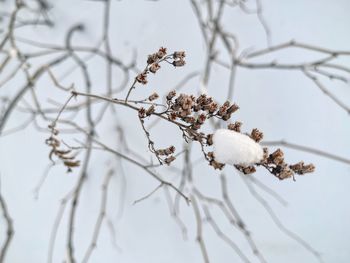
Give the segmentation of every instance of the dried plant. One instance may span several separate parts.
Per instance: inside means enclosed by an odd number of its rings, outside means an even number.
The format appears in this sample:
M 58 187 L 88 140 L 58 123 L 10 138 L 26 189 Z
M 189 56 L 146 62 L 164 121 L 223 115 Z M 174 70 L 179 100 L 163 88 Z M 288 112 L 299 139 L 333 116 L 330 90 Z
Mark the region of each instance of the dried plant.
M 235 114 L 240 108 L 233 101 L 237 69 L 259 70 L 260 69 L 298 71 L 340 108 L 350 114 L 350 107 L 331 92 L 322 82 L 322 76 L 346 84 L 350 68 L 338 58 L 349 57 L 350 51 L 333 50 L 292 40 L 275 45 L 271 44 L 271 33 L 263 14 L 260 0 L 255 2 L 256 10 L 250 10 L 248 1 L 189 1 L 198 24 L 207 51 L 203 71 L 187 74 L 185 63 L 191 64 L 191 55 L 182 51 L 168 52 L 167 48 L 161 47 L 154 53 L 145 56 L 143 69 L 139 70 L 136 55 L 129 60 L 114 54 L 110 39 L 112 28 L 110 24 L 111 0 L 99 1 L 104 6 L 102 35 L 96 45 L 79 46 L 74 38 L 87 28 L 82 24 L 75 24 L 66 29 L 63 41 L 58 44 L 47 44 L 33 38 L 21 37 L 18 28 L 36 31 L 38 25 L 55 33 L 50 14 L 56 3 L 42 0 L 17 0 L 0 12 L 0 93 L 0 125 L 0 136 L 6 136 L 19 133 L 29 126 L 44 134 L 50 163 L 34 192 L 37 197 L 52 167 L 61 165 L 72 175 L 77 177 L 75 184 L 61 199 L 49 238 L 48 262 L 53 262 L 56 244 L 60 231 L 67 236 L 65 252 L 60 254 L 60 260 L 66 262 L 88 262 L 97 246 L 103 223 L 108 225 L 112 237 L 114 232 L 114 223 L 109 219 L 108 198 L 113 177 L 125 178 L 124 164 L 135 166 L 157 183 L 155 189 L 144 189 L 149 193 L 135 200 L 133 204 L 138 204 L 163 191 L 171 215 L 185 238 L 192 232 L 187 229 L 190 225 L 183 215 L 190 210 L 196 226 L 195 236 L 204 262 L 215 262 L 208 251 L 204 228 L 212 228 L 218 239 L 227 244 L 243 262 L 251 262 L 250 253 L 260 262 L 266 262 L 264 252 L 259 248 L 247 223 L 231 197 L 228 181 L 231 177 L 243 178 L 251 195 L 262 205 L 280 230 L 312 254 L 321 263 L 323 258 L 311 245 L 286 227 L 265 199 L 254 189 L 257 187 L 284 205 L 284 199 L 252 174 L 260 170 L 282 180 L 314 172 L 316 166 L 299 161 L 295 164 L 285 161 L 284 149 L 289 148 L 317 155 L 349 165 L 350 159 L 327 152 L 283 140 L 265 141 L 263 132 L 256 128 L 249 132 Z M 83 197 L 82 192 L 88 177 L 100 177 L 100 173 L 105 173 L 101 187 L 99 208 L 89 244 L 80 260 L 76 247 L 82 248 L 74 237 L 82 219 L 77 210 Z M 240 52 L 240 40 L 233 29 L 225 27 L 223 20 L 224 11 L 238 9 L 245 14 L 255 14 L 266 35 L 267 47 L 256 50 L 246 49 Z M 251 163 L 221 162 L 217 153 L 215 135 L 221 127 L 235 138 L 240 138 L 259 148 L 259 159 Z M 319 58 L 299 63 L 288 63 L 266 60 L 264 56 L 292 48 L 315 53 Z M 6 205 L 4 195 L 0 187 L 0 208 L 5 218 L 6 230 L 5 242 L 0 247 L 0 263 L 4 262 L 16 229 L 11 216 L 11 208 Z M 211 88 L 212 69 L 216 65 L 228 71 L 229 75 L 226 99 L 222 100 L 208 95 Z M 217 196 L 212 195 L 201 188 L 195 175 L 195 166 L 203 161 L 209 166 L 208 172 L 218 183 Z M 162 77 L 161 71 L 168 66 L 175 68 L 183 77 L 176 87 L 152 87 L 153 79 Z M 130 118 L 133 129 L 142 132 L 145 145 L 144 150 L 148 149 L 151 155 L 143 154 L 132 146 L 131 132 L 123 122 L 123 118 Z M 99 174 L 90 174 L 92 154 L 100 151 L 110 154 L 109 164 L 99 169 Z M 244 237 L 251 251 L 244 250 L 232 235 L 226 232 L 223 227 L 224 220 Z M 107 142 L 103 136 L 102 124 L 111 123 L 117 127 L 113 133 L 119 145 Z M 106 66 L 103 77 L 95 78 L 93 58 L 102 60 Z M 199 78 L 198 89 L 194 95 L 181 89 L 194 77 Z M 23 114 L 28 118 L 13 128 L 8 128 L 8 122 L 15 119 L 15 111 Z M 152 129 L 161 126 L 164 131 L 161 139 Z M 128 188 L 122 186 L 120 206 L 125 202 L 123 192 Z M 60 229 L 64 216 L 68 217 L 65 229 Z M 194 151 L 202 152 L 199 159 L 193 160 Z M 48 101 L 42 86 L 49 90 Z M 181 182 L 168 175 L 172 171 Z M 139 94 L 144 94 L 148 92 L 144 98 L 139 100 Z M 40 82 L 46 77 L 50 84 Z M 169 125 L 173 128 L 170 132 L 165 130 Z

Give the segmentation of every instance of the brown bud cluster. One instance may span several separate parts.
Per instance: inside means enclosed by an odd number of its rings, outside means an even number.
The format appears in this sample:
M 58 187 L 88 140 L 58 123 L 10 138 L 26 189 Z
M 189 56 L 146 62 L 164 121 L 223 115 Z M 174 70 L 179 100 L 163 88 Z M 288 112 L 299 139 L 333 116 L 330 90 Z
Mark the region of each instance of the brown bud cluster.
M 228 125 L 228 129 L 238 132 L 241 132 L 241 129 L 242 123 L 238 121 L 234 122 L 236 123 L 232 123 Z
M 222 119 L 226 121 L 231 118 L 231 116 L 234 112 L 238 110 L 239 108 L 236 104 L 232 104 L 232 106 L 229 101 L 226 101 L 219 109 L 217 115 L 221 117 Z
M 171 55 L 167 55 L 167 49 L 163 47 L 161 47 L 157 52 L 149 55 L 147 59 L 147 67 L 136 77 L 135 81 L 144 85 L 147 84 L 147 77 L 150 72 L 154 74 L 161 68 L 160 63 L 164 61 L 166 61 L 176 67 L 180 67 L 185 65 L 185 53 L 182 51 L 175 52 Z
M 174 153 L 175 152 L 175 148 L 174 146 L 170 146 L 170 147 L 164 149 L 160 149 L 156 150 L 156 154 L 161 155 L 165 155 L 167 156 Z
M 292 165 L 287 164 L 284 159 L 284 154 L 282 150 L 280 149 L 275 150 L 273 153 L 269 154 L 267 148 L 264 148 L 264 159 L 260 164 L 270 171 L 272 174 L 281 180 L 289 178 L 291 178 L 295 179 L 294 176 L 296 174 L 302 175 L 306 173 L 310 173 L 314 171 L 315 168 L 313 164 L 311 164 L 305 165 L 302 161 L 296 164 Z
M 213 146 L 213 134 L 205 134 L 200 130 L 209 118 L 216 118 L 227 122 L 231 117 L 239 108 L 236 104 L 227 101 L 220 105 L 210 97 L 204 94 L 197 96 L 186 94 L 177 94 L 176 91 L 170 91 L 166 96 L 166 103 L 167 109 L 159 114 L 166 118 L 178 126 L 182 132 L 183 137 L 186 142 L 191 141 L 198 141 L 205 158 L 212 167 L 220 170 L 224 168 L 225 164 L 217 162 L 214 157 L 214 153 L 210 151 L 206 153 L 206 147 Z M 273 175 L 281 180 L 288 178 L 294 178 L 295 174 L 303 175 L 314 171 L 315 167 L 311 164 L 305 165 L 302 161 L 292 165 L 287 164 L 284 159 L 284 154 L 282 150 L 278 149 L 269 154 L 268 148 L 264 148 L 264 153 L 263 160 L 253 165 L 233 165 L 236 169 L 245 174 L 251 174 L 256 172 L 256 166 L 261 166 L 265 168 Z M 166 61 L 177 67 L 185 65 L 185 52 L 181 51 L 174 52 L 172 55 L 167 55 L 165 48 L 160 48 L 158 52 L 149 55 L 147 61 L 148 65 L 145 71 L 138 75 L 136 80 L 143 84 L 147 83 L 147 73 L 156 73 L 160 68 L 159 62 Z M 150 151 L 155 154 L 161 164 L 169 164 L 175 160 L 174 154 L 175 150 L 174 145 L 164 149 L 155 150 L 153 141 L 151 141 L 149 133 L 143 125 L 145 133 L 148 138 Z M 146 109 L 141 107 L 138 112 L 142 125 L 146 117 L 155 113 L 155 106 L 153 105 Z M 253 140 L 258 143 L 263 139 L 263 133 L 255 128 L 248 135 Z M 228 124 L 227 128 L 236 132 L 241 133 L 242 122 L 236 121 L 233 123 Z M 158 94 L 154 93 L 148 97 L 149 102 L 158 98 Z
M 227 101 L 220 107 L 212 98 L 204 94 L 197 97 L 186 94 L 181 94 L 177 95 L 175 91 L 170 91 L 166 97 L 168 107 L 168 111 L 165 112 L 169 120 L 174 121 L 181 121 L 185 123 L 187 128 L 183 130 L 183 135 L 186 141 L 189 140 L 198 141 L 202 144 L 212 145 L 212 138 L 208 140 L 208 139 L 204 133 L 200 132 L 201 127 L 205 124 L 207 120 L 213 117 L 226 120 L 225 118 L 230 118 L 233 113 L 238 109 L 238 106 Z M 220 166 L 219 164 L 214 166 Z
M 176 67 L 181 67 L 185 65 L 185 59 L 184 61 L 185 56 L 186 56 L 184 51 L 176 51 L 175 53 L 174 51 L 173 57 L 174 61 L 171 63 Z
M 256 168 L 253 166 L 249 166 L 235 165 L 235 168 L 240 171 L 244 174 L 251 174 L 256 172 Z

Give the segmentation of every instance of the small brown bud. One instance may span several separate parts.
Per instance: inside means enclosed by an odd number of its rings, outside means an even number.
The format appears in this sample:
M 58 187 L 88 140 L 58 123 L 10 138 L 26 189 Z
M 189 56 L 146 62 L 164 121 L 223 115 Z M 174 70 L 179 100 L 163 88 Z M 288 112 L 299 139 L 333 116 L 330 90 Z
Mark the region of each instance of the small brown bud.
M 197 123 L 199 124 L 203 124 L 206 120 L 206 115 L 202 113 L 202 114 L 199 115 L 197 119 Z
M 156 54 L 158 55 L 156 56 L 160 59 L 164 57 L 167 53 L 167 49 L 163 47 L 161 47 Z
M 147 60 L 147 64 L 151 64 L 157 61 L 157 54 L 152 54 L 150 55 L 149 55 Z
M 230 114 L 226 114 L 222 116 L 222 120 L 226 121 L 230 119 L 231 115 Z
M 166 99 L 169 101 L 173 99 L 176 95 L 176 91 L 174 90 L 172 91 L 170 91 L 167 96 Z
M 230 102 L 229 101 L 225 101 L 225 103 L 223 105 L 224 107 L 229 108 L 230 106 Z
M 160 97 L 159 96 L 155 91 L 154 93 L 149 96 L 148 99 L 150 101 L 152 101 Z
M 219 112 L 218 110 L 217 115 L 221 117 L 226 114 L 227 108 L 225 105 L 223 105 L 219 108 Z
M 263 133 L 259 131 L 259 130 L 255 128 L 255 129 L 252 130 L 250 137 L 257 142 L 260 142 L 261 141 L 263 137 Z
M 211 160 L 209 163 L 210 165 L 214 167 L 214 169 L 217 169 L 222 170 L 224 168 L 225 164 L 220 163 L 214 160 Z
M 269 160 L 269 161 L 277 165 L 279 165 L 283 164 L 284 160 L 284 152 L 283 154 L 282 150 L 278 149 L 276 151 L 271 154 L 270 153 Z
M 228 125 L 228 129 L 233 130 L 237 132 L 241 132 L 241 129 L 242 123 L 238 121 L 234 122 L 236 123 L 230 124 Z
M 147 109 L 146 114 L 146 116 L 150 116 L 151 115 L 155 112 L 155 108 L 154 105 L 152 105 Z
M 213 134 L 208 134 L 207 137 L 207 145 L 209 146 L 213 144 Z
M 176 120 L 177 116 L 178 115 L 174 112 L 171 112 L 169 116 L 169 119 L 173 121 Z
M 194 117 L 190 116 L 187 116 L 183 118 L 183 121 L 187 122 L 185 123 L 189 123 L 192 124 L 196 122 L 194 121 L 196 121 Z
M 170 156 L 168 157 L 164 159 L 166 160 L 164 160 L 167 165 L 168 165 L 176 159 L 174 156 Z
M 141 73 L 136 77 L 136 81 L 140 83 L 145 85 L 146 83 L 147 85 L 147 75 L 144 71 L 143 73 Z
M 181 60 L 175 60 L 171 63 L 176 67 L 181 67 L 185 65 L 186 64 L 184 60 L 180 59 Z
M 157 73 L 155 72 L 160 69 L 160 65 L 158 63 L 154 63 L 150 65 L 152 66 L 149 67 L 149 71 L 153 73 Z
M 256 172 L 256 170 L 254 166 L 250 166 L 246 167 L 243 167 L 242 172 L 247 175 L 247 174 L 251 174 L 255 172 Z
M 287 168 L 285 170 L 284 168 L 278 176 L 279 179 L 281 180 L 292 177 L 294 175 L 293 171 Z
M 174 51 L 173 58 L 176 59 L 182 59 L 186 56 L 185 51 L 176 51 L 175 53 Z
M 143 107 L 138 110 L 138 114 L 139 118 L 145 118 L 146 114 L 146 111 Z
M 213 113 L 217 110 L 218 106 L 218 104 L 214 102 L 210 103 L 208 107 L 208 111 L 209 113 Z
M 240 107 L 235 104 L 234 104 L 232 105 L 227 109 L 227 113 L 230 114 L 231 114 L 238 110 L 239 108 Z
M 194 130 L 196 130 L 200 129 L 201 125 L 197 123 L 194 124 L 190 127 Z

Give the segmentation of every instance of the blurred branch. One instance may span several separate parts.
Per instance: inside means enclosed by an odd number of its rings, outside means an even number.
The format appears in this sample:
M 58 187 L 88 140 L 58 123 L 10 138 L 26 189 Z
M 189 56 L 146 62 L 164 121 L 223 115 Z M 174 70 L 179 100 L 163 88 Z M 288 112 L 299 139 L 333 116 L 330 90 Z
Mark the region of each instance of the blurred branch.
M 6 223 L 5 233 L 6 233 L 4 242 L 0 249 L 0 263 L 1 263 L 5 262 L 5 258 L 6 254 L 8 251 L 9 246 L 14 234 L 14 230 L 12 218 L 11 218 L 8 210 L 7 205 L 3 196 L 1 192 L 1 182 L 0 185 L 0 207 L 2 211 L 2 213 Z

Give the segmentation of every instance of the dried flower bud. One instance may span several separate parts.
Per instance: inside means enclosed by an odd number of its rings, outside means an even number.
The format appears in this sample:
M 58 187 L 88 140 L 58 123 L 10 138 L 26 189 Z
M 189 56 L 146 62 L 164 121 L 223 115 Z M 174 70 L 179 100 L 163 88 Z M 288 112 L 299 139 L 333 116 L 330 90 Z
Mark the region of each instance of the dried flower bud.
M 227 108 L 225 105 L 223 105 L 219 108 L 219 112 L 218 110 L 217 115 L 222 117 L 222 116 L 226 114 Z
M 164 160 L 167 165 L 168 165 L 176 159 L 174 156 L 170 156 L 168 157 L 164 159 L 166 160 Z
M 158 57 L 157 59 L 157 54 L 152 54 L 150 55 L 149 55 L 147 60 L 147 64 L 151 64 L 157 61 Z
M 254 166 L 248 166 L 246 167 L 237 165 L 236 168 L 238 167 L 238 171 L 239 170 L 246 175 L 248 174 L 252 174 L 252 173 L 256 172 L 256 170 Z
M 206 115 L 202 113 L 203 114 L 200 114 L 197 118 L 197 120 L 196 120 L 198 124 L 203 124 L 206 120 Z
M 155 107 L 156 106 L 152 105 L 147 109 L 146 114 L 146 116 L 149 116 L 155 112 Z
M 269 155 L 268 149 L 269 148 L 265 147 L 263 149 L 264 154 L 263 155 L 262 163 L 266 163 Z
M 146 110 L 142 107 L 138 110 L 138 114 L 139 118 L 145 118 L 146 116 Z
M 152 66 L 149 67 L 149 71 L 153 73 L 157 73 L 155 72 L 160 69 L 160 65 L 158 63 L 154 63 L 150 65 Z
M 156 56 L 160 59 L 164 57 L 167 53 L 167 49 L 163 47 L 161 47 L 156 54 L 158 55 Z
M 234 122 L 236 123 L 230 124 L 228 125 L 228 129 L 233 130 L 237 132 L 241 132 L 241 129 L 242 123 L 238 121 Z
M 222 116 L 222 120 L 226 121 L 230 119 L 231 115 L 230 114 L 226 114 Z
M 192 108 L 192 106 L 194 103 L 191 97 L 190 96 L 186 96 L 186 95 L 182 97 L 181 104 L 182 109 L 187 110 Z
M 283 164 L 284 160 L 284 153 L 279 149 L 276 150 L 276 151 L 271 154 L 270 153 L 269 160 L 270 162 L 276 164 L 276 165 L 280 165 Z
M 154 93 L 149 96 L 148 99 L 150 101 L 152 101 L 160 97 L 159 96 L 155 91 Z
M 142 74 L 141 72 L 138 76 L 137 74 L 136 81 L 138 82 L 145 85 L 146 83 L 147 85 L 147 75 L 144 71 Z
M 285 169 L 284 169 L 279 173 L 278 178 L 281 180 L 288 178 L 293 177 L 294 174 L 293 171 L 287 168 Z
M 201 110 L 202 106 L 201 108 L 201 105 L 197 104 L 196 103 L 193 107 L 194 112 L 199 112 L 197 111 Z
M 213 102 L 209 104 L 208 107 L 208 112 L 212 114 L 213 113 L 217 110 L 218 106 L 218 104 L 214 102 Z
M 176 120 L 177 116 L 178 115 L 174 112 L 171 112 L 169 116 L 169 119 L 173 121 Z
M 197 130 L 201 128 L 201 125 L 197 123 L 194 124 L 190 127 L 194 130 Z
M 208 158 L 210 159 L 214 159 L 214 152 L 208 152 L 207 155 Z
M 186 62 L 184 60 L 180 59 L 181 60 L 175 60 L 171 63 L 176 67 L 180 67 L 184 66 Z
M 192 124 L 196 122 L 194 121 L 196 121 L 194 117 L 190 116 L 187 116 L 183 118 L 183 121 L 187 122 L 185 123 L 189 123 Z
M 173 99 L 176 95 L 176 91 L 174 90 L 172 91 L 170 91 L 167 96 L 166 99 L 169 101 Z
M 233 104 L 227 109 L 227 113 L 230 114 L 232 114 L 233 113 L 239 109 L 239 106 L 235 105 L 237 104 Z
M 214 169 L 217 169 L 222 170 L 224 168 L 225 164 L 220 163 L 214 160 L 211 160 L 209 163 L 210 165 L 214 167 Z
M 175 146 L 171 146 L 165 149 L 166 156 L 167 155 L 169 155 L 174 153 L 176 149 Z
M 225 101 L 225 102 L 222 106 L 226 107 L 227 108 L 231 107 L 230 106 L 230 102 L 229 101 Z
M 252 130 L 250 137 L 257 142 L 260 142 L 261 141 L 263 137 L 263 133 L 259 131 L 259 130 L 255 128 L 255 129 Z
M 210 146 L 213 144 L 213 134 L 208 134 L 206 140 L 207 138 L 207 145 Z
M 300 161 L 302 162 L 296 163 L 298 164 L 290 165 L 289 168 L 291 169 L 296 173 L 301 175 L 306 173 L 310 173 L 314 171 L 315 170 L 315 166 L 312 164 L 304 165 L 304 162 Z
M 176 59 L 182 59 L 186 56 L 185 51 L 176 51 L 175 53 L 174 51 L 173 58 Z
M 191 114 L 191 110 L 189 109 L 185 109 L 187 110 L 180 110 L 179 113 L 179 117 L 183 118 Z

